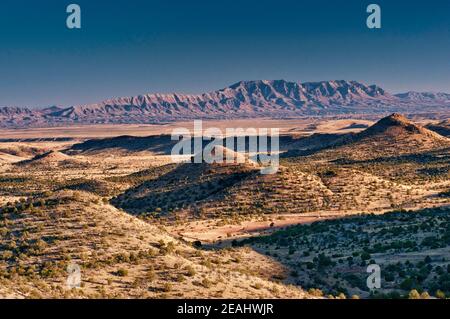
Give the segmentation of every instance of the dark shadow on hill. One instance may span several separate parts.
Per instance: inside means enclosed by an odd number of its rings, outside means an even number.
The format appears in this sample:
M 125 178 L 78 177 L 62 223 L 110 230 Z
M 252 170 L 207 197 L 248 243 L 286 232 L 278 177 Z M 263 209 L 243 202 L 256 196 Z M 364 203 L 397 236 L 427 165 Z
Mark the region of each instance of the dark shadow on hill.
M 357 123 L 353 123 L 349 125 L 340 129 L 341 130 L 358 129 L 365 129 L 369 127 L 369 125 L 365 124 Z
M 79 179 L 71 180 L 57 189 L 58 190 L 68 189 L 69 190 L 75 190 L 88 192 L 100 196 L 109 196 L 114 193 L 114 184 L 106 181 L 82 178 Z
M 444 123 L 445 122 L 438 124 L 430 124 L 425 126 L 426 128 L 439 134 L 443 136 L 450 137 L 450 122 Z
M 446 148 L 419 153 L 415 153 L 402 155 L 385 156 L 364 160 L 340 159 L 333 160 L 332 162 L 336 164 L 348 165 L 357 164 L 363 164 L 384 163 L 388 164 L 390 163 L 395 164 L 412 162 L 420 164 L 435 163 L 450 163 L 450 148 Z
M 83 154 L 100 154 L 103 152 L 121 152 L 125 153 L 142 152 L 150 152 L 156 155 L 170 155 L 174 146 L 182 139 L 181 137 L 177 140 L 172 140 L 171 135 L 157 135 L 153 136 L 140 137 L 132 136 L 121 136 L 112 138 L 98 139 L 92 139 L 81 143 L 75 144 L 63 152 L 70 155 Z M 200 145 L 201 149 L 213 141 L 215 141 L 223 146 L 235 151 L 242 152 L 250 152 L 254 146 L 250 144 L 255 142 L 254 137 L 246 136 L 238 137 L 232 136 L 225 138 L 216 138 L 209 140 L 206 138 L 190 138 L 190 147 L 192 151 Z M 332 136 L 332 134 L 327 134 L 323 135 L 315 134 L 313 138 L 308 138 L 291 135 L 279 135 L 279 146 L 281 150 L 286 150 L 291 148 L 295 148 L 307 146 L 311 143 L 323 143 L 322 139 L 324 140 Z M 269 135 L 266 142 L 269 152 L 272 147 L 272 141 Z M 256 146 L 260 149 L 261 140 L 256 138 Z
M 320 152 L 327 149 L 334 148 L 338 147 L 345 144 L 353 133 L 348 134 L 315 134 L 309 137 L 307 137 L 295 144 L 289 145 L 289 149 L 285 153 L 280 154 L 280 158 L 286 159 L 300 157 L 310 156 Z
M 198 164 L 188 163 L 180 165 L 171 171 L 153 180 L 147 181 L 139 185 L 128 190 L 124 193 L 112 199 L 111 202 L 114 206 L 118 207 L 132 214 L 139 214 L 155 212 L 159 214 L 166 215 L 172 212 L 182 210 L 186 210 L 194 213 L 198 213 L 198 206 L 212 199 L 216 200 L 226 196 L 227 189 L 259 172 L 253 168 L 249 168 L 244 165 L 210 164 L 202 163 Z
M 90 153 L 100 153 L 104 151 L 108 151 L 115 150 L 129 152 L 137 152 L 148 151 L 160 155 L 170 154 L 172 148 L 178 141 L 172 141 L 170 135 L 159 135 L 157 136 L 140 137 L 132 136 L 121 136 L 112 138 L 88 140 L 82 143 L 76 144 L 66 151 L 67 154 Z

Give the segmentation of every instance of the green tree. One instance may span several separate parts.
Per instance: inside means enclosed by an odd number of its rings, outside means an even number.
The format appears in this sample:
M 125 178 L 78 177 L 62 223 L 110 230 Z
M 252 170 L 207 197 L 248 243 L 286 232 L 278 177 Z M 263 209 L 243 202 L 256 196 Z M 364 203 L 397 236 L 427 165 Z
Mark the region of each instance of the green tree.
M 429 293 L 427 292 L 423 292 L 420 296 L 421 299 L 429 299 L 430 297 Z
M 440 290 L 437 290 L 435 294 L 436 297 L 440 299 L 445 299 L 446 296 L 444 292 Z

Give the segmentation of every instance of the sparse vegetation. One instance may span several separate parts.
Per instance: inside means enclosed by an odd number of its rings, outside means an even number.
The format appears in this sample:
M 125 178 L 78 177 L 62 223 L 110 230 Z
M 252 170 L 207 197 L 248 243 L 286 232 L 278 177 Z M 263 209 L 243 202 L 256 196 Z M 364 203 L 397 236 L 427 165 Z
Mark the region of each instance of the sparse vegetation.
M 275 174 L 261 175 L 256 163 L 228 164 L 173 164 L 165 157 L 134 144 L 140 151 L 122 150 L 111 141 L 92 140 L 75 147 L 70 146 L 75 141 L 36 143 L 32 145 L 3 143 L 0 152 L 14 152 L 18 161 L 0 162 L 0 297 L 131 298 L 249 297 L 254 298 L 411 298 L 415 299 L 446 298 L 450 296 L 450 258 L 447 251 L 450 244 L 449 213 L 449 142 L 398 117 L 391 119 L 396 123 L 385 123 L 360 134 L 314 136 L 304 138 L 282 137 L 281 144 L 283 151 L 280 170 Z M 368 264 L 378 264 L 381 268 L 382 289 L 372 291 L 366 286 Z M 68 265 L 80 265 L 83 283 L 80 288 L 65 291 Z M 307 223 L 291 227 L 291 223 Z M 102 143 L 101 153 L 96 149 Z

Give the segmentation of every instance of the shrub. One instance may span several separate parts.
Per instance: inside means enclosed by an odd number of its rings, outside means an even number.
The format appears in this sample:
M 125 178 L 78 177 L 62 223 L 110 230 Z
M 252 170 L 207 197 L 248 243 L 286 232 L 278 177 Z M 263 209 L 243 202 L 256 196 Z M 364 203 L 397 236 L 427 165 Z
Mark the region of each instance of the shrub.
M 308 291 L 309 294 L 313 296 L 319 297 L 323 297 L 323 291 L 319 289 L 314 288 L 310 288 Z
M 162 288 L 163 291 L 166 292 L 170 292 L 172 289 L 172 284 L 167 282 L 167 283 L 164 284 Z
M 153 269 L 151 269 L 147 272 L 146 277 L 146 279 L 150 282 L 154 281 L 156 278 L 156 274 Z
M 361 255 L 361 259 L 365 261 L 370 259 L 371 257 L 371 255 L 370 254 L 366 252 L 362 252 Z
M 414 284 L 413 280 L 411 278 L 407 278 L 400 284 L 400 288 L 404 290 L 408 290 L 412 288 Z
M 421 299 L 429 299 L 430 297 L 429 293 L 427 292 L 423 292 L 420 296 Z
M 339 299 L 346 299 L 346 295 L 343 293 L 338 293 L 340 294 L 336 297 Z
M 444 292 L 440 290 L 437 290 L 435 294 L 436 297 L 440 299 L 445 299 L 446 296 Z
M 420 299 L 420 295 L 418 291 L 415 289 L 414 289 L 410 291 L 408 297 L 408 299 Z
M 186 267 L 187 275 L 187 276 L 191 277 L 195 276 L 196 272 L 194 268 L 193 267 L 189 265 L 189 266 Z
M 120 277 L 126 277 L 128 274 L 128 270 L 123 268 L 121 268 L 116 271 L 116 275 Z
M 253 286 L 253 288 L 258 289 L 258 290 L 262 288 L 262 284 L 260 283 L 255 283 Z
M 213 284 L 209 279 L 205 278 L 202 281 L 202 286 L 206 288 L 208 288 L 212 287 L 212 283 Z

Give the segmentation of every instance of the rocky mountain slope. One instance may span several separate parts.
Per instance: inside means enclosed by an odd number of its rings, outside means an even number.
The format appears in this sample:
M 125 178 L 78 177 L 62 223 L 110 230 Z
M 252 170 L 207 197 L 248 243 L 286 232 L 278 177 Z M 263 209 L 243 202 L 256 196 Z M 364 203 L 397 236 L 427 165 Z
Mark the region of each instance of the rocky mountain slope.
M 335 80 L 331 81 L 300 83 L 281 80 L 259 80 L 257 81 L 242 81 L 223 89 L 208 93 L 195 95 L 179 94 L 151 94 L 111 99 L 94 104 L 65 107 L 50 107 L 45 109 L 33 110 L 25 108 L 7 107 L 0 108 L 0 126 L 5 127 L 38 126 L 48 126 L 72 124 L 119 123 L 152 123 L 199 118 L 211 118 L 215 119 L 261 117 L 292 117 L 321 115 L 360 114 L 373 114 L 391 112 L 399 112 L 412 113 L 423 112 L 425 107 L 428 112 L 448 112 L 450 105 L 449 93 L 424 93 L 410 92 L 396 95 L 392 95 L 376 85 L 368 85 L 354 81 Z
M 399 98 L 408 100 L 412 101 L 423 102 L 435 102 L 439 101 L 449 103 L 450 101 L 450 94 L 445 93 L 423 92 L 419 92 L 409 91 L 409 92 L 397 94 L 395 96 Z

